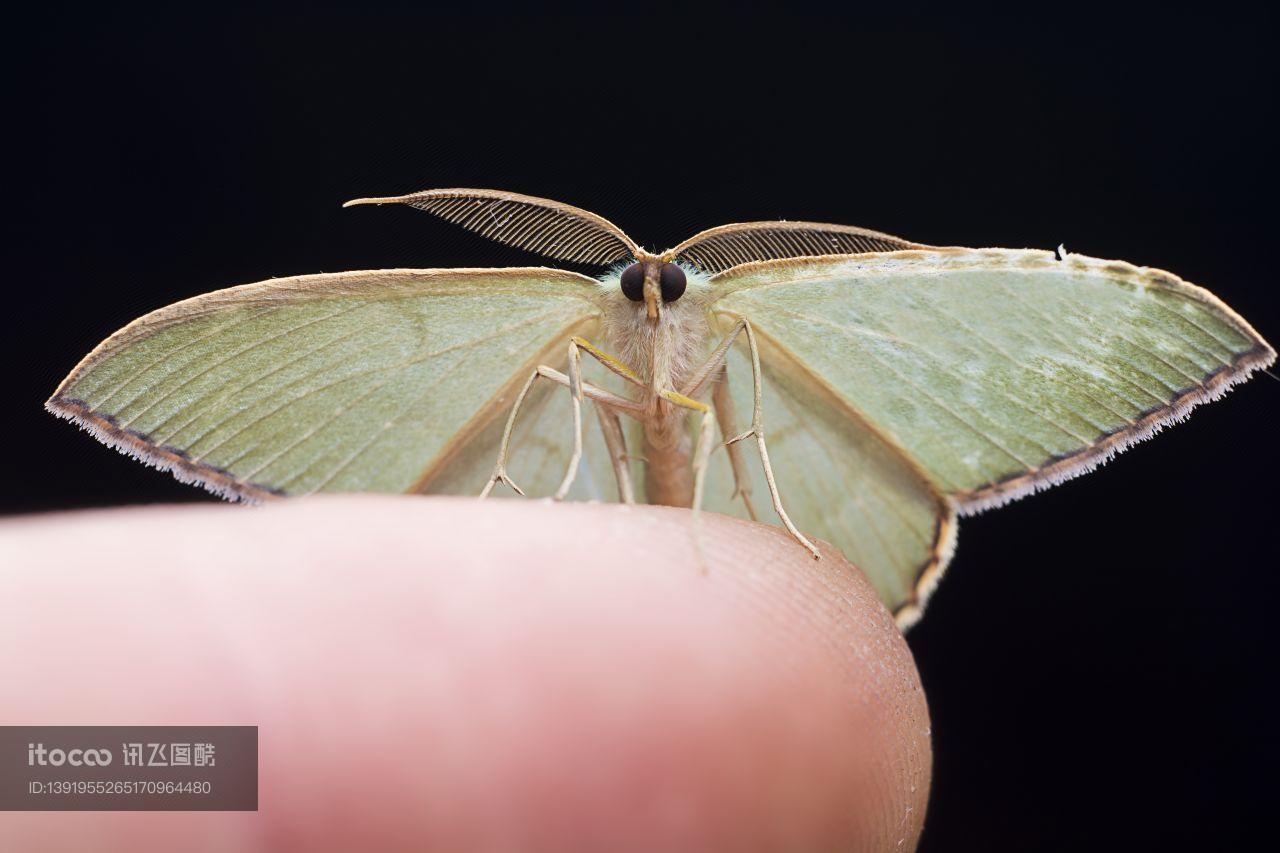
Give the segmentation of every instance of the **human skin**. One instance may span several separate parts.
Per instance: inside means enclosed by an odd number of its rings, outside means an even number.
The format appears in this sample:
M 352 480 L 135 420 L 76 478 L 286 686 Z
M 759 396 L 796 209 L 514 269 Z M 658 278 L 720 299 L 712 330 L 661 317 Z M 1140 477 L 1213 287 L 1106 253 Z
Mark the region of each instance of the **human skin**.
M 916 845 L 927 803 L 931 760 L 928 710 L 909 649 L 863 576 L 829 546 L 818 562 L 777 528 L 661 507 L 384 496 L 334 496 L 284 501 L 255 509 L 216 505 L 135 508 L 15 518 L 0 522 L 0 725 L 248 724 L 260 727 L 258 812 L 0 812 L 2 850 L 909 850 Z

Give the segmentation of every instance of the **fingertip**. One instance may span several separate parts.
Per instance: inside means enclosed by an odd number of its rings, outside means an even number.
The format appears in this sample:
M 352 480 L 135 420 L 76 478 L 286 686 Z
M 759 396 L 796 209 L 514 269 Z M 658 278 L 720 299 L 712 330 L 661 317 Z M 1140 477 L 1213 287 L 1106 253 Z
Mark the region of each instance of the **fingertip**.
M 668 849 L 680 848 L 911 849 L 920 833 L 931 773 L 927 707 L 908 647 L 864 577 L 830 547 L 818 561 L 780 530 L 705 513 L 696 525 L 687 511 L 657 507 L 349 496 L 286 502 L 264 508 L 192 507 L 71 515 L 32 524 L 10 541 L 44 562 L 9 577 L 48 605 L 39 627 L 80 651 L 13 665 L 12 712 L 31 720 L 87 722 L 73 691 L 50 692 L 46 684 L 78 684 L 93 670 L 148 672 L 96 701 L 117 721 L 181 722 L 220 706 L 261 729 L 261 812 L 218 824 L 241 838 L 311 849 L 365 848 Z M 197 670 L 153 639 L 174 636 L 212 663 Z M 100 556 L 91 566 L 56 545 L 75 540 Z M 190 619 L 192 595 L 219 592 L 200 619 Z M 122 612 L 138 616 L 129 633 L 109 632 Z M 144 823 L 104 818 L 103 824 L 139 834 Z M 116 639 L 109 645 L 80 642 L 103 633 Z

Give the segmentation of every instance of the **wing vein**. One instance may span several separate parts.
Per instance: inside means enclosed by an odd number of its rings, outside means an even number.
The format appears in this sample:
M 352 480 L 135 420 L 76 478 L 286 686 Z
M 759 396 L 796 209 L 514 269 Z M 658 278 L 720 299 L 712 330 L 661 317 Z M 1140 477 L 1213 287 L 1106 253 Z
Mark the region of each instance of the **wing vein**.
M 383 366 L 380 370 L 385 371 L 386 376 L 352 401 L 337 408 L 329 417 L 312 427 L 295 440 L 244 476 L 252 480 L 264 469 L 348 412 L 376 393 L 409 368 L 455 350 L 472 348 L 484 341 L 553 317 L 559 312 L 547 312 L 492 331 L 481 337 L 462 342 L 411 358 L 394 365 Z M 447 375 L 466 362 L 460 359 L 440 376 Z M 376 437 L 384 433 L 389 424 L 385 424 L 377 430 Z M 302 474 L 301 470 L 284 482 L 292 482 Z M 349 376 L 340 381 L 348 381 L 353 377 Z
M 219 403 L 234 399 L 238 395 L 267 379 L 318 353 L 331 347 L 349 340 L 365 330 L 358 328 L 353 328 L 319 345 L 304 351 L 281 363 L 271 370 L 231 389 L 223 389 L 216 399 Z M 201 417 L 201 413 L 197 412 L 161 439 L 159 443 L 170 444 L 173 438 Z M 187 442 L 187 446 L 192 446 L 207 435 L 208 431 Z M 203 404 L 208 398 L 207 396 L 198 401 Z
M 145 413 L 208 373 L 248 352 L 277 339 L 281 339 L 321 322 L 351 313 L 359 308 L 365 307 L 368 303 L 358 303 L 340 309 L 322 317 L 314 318 L 251 343 L 215 361 L 195 374 L 181 379 L 180 383 L 159 395 L 143 409 L 133 415 L 125 425 L 130 425 Z M 162 426 L 173 418 L 172 414 L 156 426 Z
M 937 317 L 947 322 L 954 323 L 988 346 L 990 350 L 1013 366 L 1015 370 L 1024 373 L 1034 373 L 1020 361 L 950 312 L 944 312 L 926 300 L 925 307 Z M 1053 427 L 1074 441 L 1087 443 L 1093 439 L 1075 433 L 1004 391 L 996 391 L 1004 398 L 1032 416 Z M 946 364 L 945 359 L 940 359 L 938 355 L 907 339 L 902 339 L 910 346 L 914 347 L 927 355 L 939 364 Z M 1090 422 L 1068 407 L 1068 411 L 1088 423 Z M 969 381 L 969 386 L 983 388 L 977 383 Z M 951 372 L 953 376 L 963 379 L 961 375 Z M 1048 447 L 1041 445 L 1042 449 L 1049 451 Z
M 1001 288 L 1005 294 L 1021 305 L 1029 313 L 1042 322 L 1043 327 L 1047 330 L 1046 336 L 1066 352 L 1070 352 L 1077 348 L 1052 333 L 1056 323 L 1036 306 L 1023 298 L 1016 288 L 1003 284 Z M 1111 370 L 1109 365 L 1091 359 L 1091 364 L 1107 373 L 1110 378 L 1117 383 L 1134 387 L 1141 393 L 1159 402 L 1164 402 L 1143 386 Z M 1122 398 L 1136 411 L 1143 411 L 1147 406 L 1117 391 L 1112 391 L 1115 395 Z M 1125 421 L 1131 422 L 1130 418 L 1108 406 L 1104 406 Z M 1087 379 L 1087 375 L 1065 364 L 1063 366 L 1072 371 L 1079 377 Z
M 197 337 L 169 351 L 153 360 L 140 370 L 130 374 L 114 388 L 97 401 L 96 406 L 100 411 L 112 397 L 142 374 L 148 372 L 157 365 L 171 359 L 177 354 L 182 352 L 213 336 L 220 334 L 238 323 L 249 322 L 272 311 L 279 310 L 280 306 L 268 306 L 245 318 L 232 318 L 226 323 L 216 327 Z M 136 395 L 130 401 L 136 400 Z
M 237 437 L 246 430 L 258 425 L 263 421 L 300 399 L 351 380 L 389 370 L 400 370 L 457 349 L 474 346 L 484 338 L 477 338 L 458 342 L 438 350 L 418 355 L 392 365 L 381 365 L 347 374 L 317 388 L 310 389 L 281 402 L 274 408 L 244 425 L 233 434 L 224 438 L 194 459 L 200 461 L 229 441 Z M 555 315 L 549 312 L 514 325 L 511 329 L 541 321 Z M 284 388 L 290 388 L 319 374 L 324 366 L 309 374 L 302 376 L 290 383 Z M 222 467 L 228 467 L 243 457 L 243 453 Z M 504 331 L 499 329 L 494 334 Z
M 900 371 L 890 362 L 876 355 L 868 349 L 860 350 L 920 393 L 921 397 L 930 401 L 941 411 L 947 414 L 987 443 L 1019 464 L 1030 468 L 1035 467 L 1004 446 L 985 432 L 953 410 L 922 386 Z M 757 316 L 763 316 L 768 313 L 790 315 L 809 322 L 832 329 L 841 335 L 847 337 L 848 329 L 823 318 L 814 317 L 789 309 L 783 309 L 775 306 Z M 1050 449 L 1040 446 L 1048 455 L 1052 455 Z M 979 413 L 984 420 L 990 421 Z

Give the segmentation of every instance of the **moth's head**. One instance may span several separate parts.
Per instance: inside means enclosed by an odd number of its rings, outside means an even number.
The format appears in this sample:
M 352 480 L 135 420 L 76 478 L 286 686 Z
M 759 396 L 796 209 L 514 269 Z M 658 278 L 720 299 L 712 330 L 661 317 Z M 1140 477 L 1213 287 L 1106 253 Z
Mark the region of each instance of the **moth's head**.
M 620 279 L 621 290 L 628 299 L 635 302 L 645 302 L 647 319 L 651 322 L 658 322 L 663 304 L 675 302 L 684 295 L 687 283 L 684 271 L 676 264 L 662 261 L 659 257 L 647 256 L 639 259 L 623 270 Z

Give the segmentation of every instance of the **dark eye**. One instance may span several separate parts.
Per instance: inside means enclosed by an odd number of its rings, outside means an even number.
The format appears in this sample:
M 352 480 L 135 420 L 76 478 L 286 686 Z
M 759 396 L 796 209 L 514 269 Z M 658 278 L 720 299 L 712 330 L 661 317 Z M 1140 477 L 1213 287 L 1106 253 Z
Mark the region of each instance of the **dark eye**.
M 660 273 L 660 285 L 663 302 L 673 302 L 677 300 L 684 294 L 687 282 L 685 274 L 681 268 L 673 263 L 667 263 L 662 266 Z
M 621 288 L 625 296 L 632 301 L 643 301 L 644 275 L 642 264 L 636 263 L 626 267 L 621 276 Z

